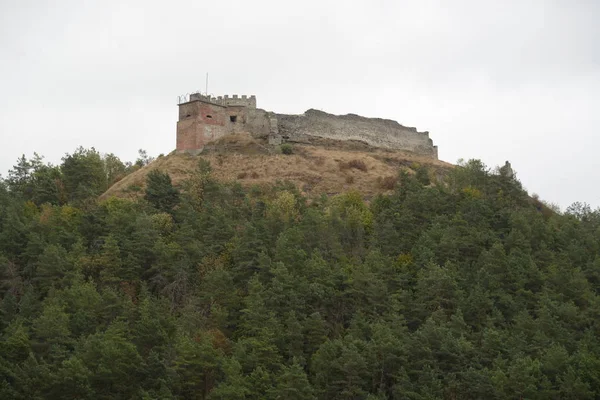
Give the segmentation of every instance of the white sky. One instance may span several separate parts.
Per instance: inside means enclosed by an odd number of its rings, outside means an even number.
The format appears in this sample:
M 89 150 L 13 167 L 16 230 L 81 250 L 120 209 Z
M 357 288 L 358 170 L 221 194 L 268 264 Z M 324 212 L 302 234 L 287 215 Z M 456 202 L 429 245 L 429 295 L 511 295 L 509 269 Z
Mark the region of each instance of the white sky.
M 430 132 L 443 160 L 478 158 L 492 168 L 510 160 L 524 186 L 544 199 L 565 207 L 577 200 L 600 207 L 600 159 L 597 155 L 600 113 L 600 0 L 536 0 L 484 1 L 449 0 L 287 1 L 283 0 L 173 1 L 0 0 L 0 172 L 3 176 L 21 154 L 39 153 L 54 163 L 80 145 L 114 153 L 124 160 L 134 160 L 140 147 L 154 156 L 174 150 L 178 95 L 204 88 L 205 72 L 210 74 L 209 92 L 215 94 L 256 94 L 260 108 L 282 113 L 301 113 L 312 107 L 336 114 L 356 113 L 364 116 L 388 118 Z

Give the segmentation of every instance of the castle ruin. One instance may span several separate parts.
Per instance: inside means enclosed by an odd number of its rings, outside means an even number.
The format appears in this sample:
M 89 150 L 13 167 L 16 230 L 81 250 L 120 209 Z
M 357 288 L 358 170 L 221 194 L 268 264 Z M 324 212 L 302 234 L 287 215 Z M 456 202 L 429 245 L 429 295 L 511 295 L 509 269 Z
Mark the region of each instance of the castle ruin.
M 300 115 L 277 114 L 257 108 L 256 96 L 208 96 L 198 93 L 194 93 L 188 96 L 180 97 L 179 106 L 179 119 L 177 123 L 177 151 L 195 154 L 200 153 L 207 144 L 226 135 L 246 133 L 258 138 L 267 139 L 269 144 L 276 145 L 286 142 L 295 142 L 310 143 L 311 138 L 322 138 L 343 141 L 359 141 L 374 147 L 405 151 L 437 159 L 437 146 L 434 146 L 428 132 L 419 132 L 414 128 L 402 126 L 397 121 L 375 118 L 367 118 L 352 114 L 339 116 L 312 109 Z

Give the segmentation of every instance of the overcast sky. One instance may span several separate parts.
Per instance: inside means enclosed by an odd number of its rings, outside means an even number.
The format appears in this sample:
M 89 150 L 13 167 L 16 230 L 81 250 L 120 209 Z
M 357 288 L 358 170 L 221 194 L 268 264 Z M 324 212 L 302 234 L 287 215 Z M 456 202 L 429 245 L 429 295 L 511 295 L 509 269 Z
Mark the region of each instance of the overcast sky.
M 213 94 L 256 94 L 259 107 L 282 113 L 301 113 L 312 107 L 336 114 L 353 113 L 396 120 L 402 124 L 429 131 L 442 159 L 454 163 L 460 158 L 479 158 L 491 168 L 509 159 L 525 187 L 545 200 L 565 207 L 577 200 L 600 207 L 600 137 L 600 0 L 416 1 L 389 0 L 347 1 L 310 0 L 170 1 L 0 0 L 0 172 L 3 176 L 21 154 L 41 153 L 53 164 L 80 145 L 114 153 L 125 160 L 134 160 L 140 147 L 153 156 L 174 150 L 178 95 L 204 88 L 206 72 L 210 73 L 209 92 Z

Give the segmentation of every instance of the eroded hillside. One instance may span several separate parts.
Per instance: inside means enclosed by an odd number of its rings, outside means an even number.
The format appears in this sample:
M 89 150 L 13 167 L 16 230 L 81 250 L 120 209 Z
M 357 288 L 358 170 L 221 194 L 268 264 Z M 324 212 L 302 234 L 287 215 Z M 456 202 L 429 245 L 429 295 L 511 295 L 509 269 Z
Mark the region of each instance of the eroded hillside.
M 280 181 L 291 181 L 303 192 L 308 195 L 333 194 L 355 189 L 367 196 L 392 190 L 399 171 L 403 169 L 412 174 L 418 166 L 427 166 L 433 181 L 443 175 L 445 170 L 452 168 L 451 164 L 441 161 L 402 152 L 373 148 L 360 143 L 345 143 L 327 140 L 321 140 L 307 144 L 293 144 L 292 149 L 293 153 L 286 155 L 275 149 L 266 146 L 246 135 L 228 136 L 206 148 L 200 156 L 173 153 L 159 158 L 143 168 L 127 176 L 115 184 L 100 197 L 105 198 L 112 196 L 123 197 L 136 197 L 143 193 L 147 174 L 156 169 L 169 173 L 175 186 L 180 185 L 196 167 L 200 157 L 210 162 L 214 177 L 222 181 L 238 181 L 244 186 L 263 185 Z

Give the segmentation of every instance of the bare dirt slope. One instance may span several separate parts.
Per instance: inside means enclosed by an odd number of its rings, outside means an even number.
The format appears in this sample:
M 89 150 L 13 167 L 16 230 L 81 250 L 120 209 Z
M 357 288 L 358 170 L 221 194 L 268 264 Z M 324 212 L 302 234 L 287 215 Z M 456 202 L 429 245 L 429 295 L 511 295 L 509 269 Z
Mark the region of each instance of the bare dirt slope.
M 262 185 L 286 180 L 292 182 L 308 195 L 334 194 L 355 189 L 367 197 L 392 189 L 396 177 L 401 168 L 411 172 L 419 165 L 428 165 L 432 179 L 454 166 L 448 163 L 417 156 L 407 153 L 372 148 L 360 143 L 346 143 L 322 140 L 317 143 L 293 145 L 293 154 L 285 155 L 248 136 L 239 135 L 227 137 L 210 146 L 199 156 L 172 153 L 157 159 L 141 169 L 132 173 L 113 185 L 101 198 L 114 197 L 136 197 L 143 193 L 147 174 L 152 170 L 157 169 L 170 174 L 174 185 L 180 185 L 196 167 L 200 158 L 210 161 L 214 177 L 223 181 L 239 181 L 243 186 Z

